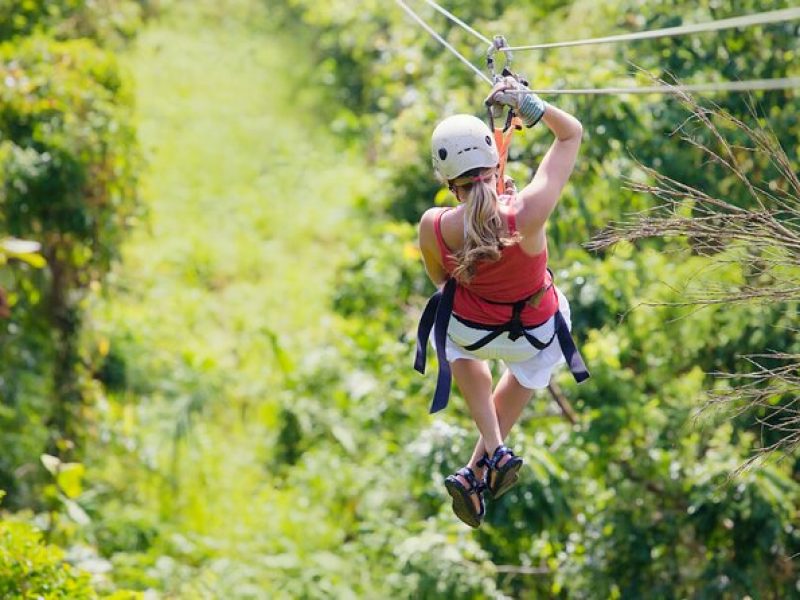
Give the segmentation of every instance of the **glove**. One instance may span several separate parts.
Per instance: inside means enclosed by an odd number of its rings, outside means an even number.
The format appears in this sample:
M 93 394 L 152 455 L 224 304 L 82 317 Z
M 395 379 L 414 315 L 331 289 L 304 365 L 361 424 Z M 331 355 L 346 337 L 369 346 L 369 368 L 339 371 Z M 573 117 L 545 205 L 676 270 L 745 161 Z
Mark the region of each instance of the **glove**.
M 526 86 L 513 77 L 508 76 L 501 79 L 493 88 L 485 102 L 487 106 L 504 105 L 513 109 L 520 117 L 525 125 L 530 128 L 540 121 L 546 110 L 546 103 Z
M 505 174 L 504 179 L 504 193 L 507 195 L 515 195 L 517 192 L 516 184 L 513 178 Z

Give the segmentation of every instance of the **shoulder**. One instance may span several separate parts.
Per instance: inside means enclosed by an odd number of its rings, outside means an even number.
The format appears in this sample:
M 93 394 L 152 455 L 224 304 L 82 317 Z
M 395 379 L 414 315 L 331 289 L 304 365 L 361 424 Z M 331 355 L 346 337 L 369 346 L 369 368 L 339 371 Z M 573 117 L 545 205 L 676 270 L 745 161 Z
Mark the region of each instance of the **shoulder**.
M 436 220 L 441 213 L 446 210 L 446 208 L 438 207 L 430 208 L 424 212 L 420 220 L 420 227 L 433 227 Z
M 420 220 L 419 227 L 419 236 L 421 241 L 431 241 L 435 239 L 435 230 L 436 222 L 447 208 L 435 207 L 425 211 Z
M 526 189 L 524 194 L 520 194 L 515 198 L 513 212 L 515 217 L 517 229 L 524 235 L 530 235 L 544 229 L 549 213 L 543 211 L 535 190 Z
M 540 253 L 546 249 L 546 243 L 545 230 L 543 224 L 535 222 L 530 216 L 530 211 L 526 211 L 526 205 L 519 195 L 515 195 L 506 197 L 502 210 L 508 219 L 509 231 L 513 230 L 521 234 L 522 238 L 519 244 L 520 248 L 526 253 L 531 255 L 535 255 Z

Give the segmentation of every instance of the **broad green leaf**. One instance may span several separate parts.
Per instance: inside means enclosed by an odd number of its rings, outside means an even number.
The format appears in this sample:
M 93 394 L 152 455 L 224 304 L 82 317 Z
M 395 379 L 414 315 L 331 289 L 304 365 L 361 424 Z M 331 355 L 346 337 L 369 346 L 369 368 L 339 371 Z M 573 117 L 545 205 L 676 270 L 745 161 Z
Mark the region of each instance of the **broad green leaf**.
M 36 253 L 40 251 L 42 245 L 38 242 L 13 238 L 8 238 L 0 241 L 0 247 L 12 256 L 16 256 Z
M 67 514 L 76 524 L 84 526 L 91 524 L 91 518 L 77 502 L 68 498 L 62 498 L 62 501 L 65 507 Z
M 331 431 L 334 436 L 341 444 L 348 453 L 353 454 L 356 450 L 356 444 L 352 433 L 346 426 L 336 423 L 331 426 Z
M 59 468 L 61 464 L 60 459 L 54 456 L 47 454 L 42 454 L 40 458 L 41 461 L 44 466 L 52 475 L 57 476 Z
M 79 496 L 83 492 L 82 481 L 85 471 L 84 465 L 80 463 L 62 463 L 56 478 L 58 484 L 64 494 L 73 499 Z
M 35 268 L 44 268 L 47 263 L 45 259 L 40 254 L 34 253 L 24 253 L 20 254 L 9 254 L 9 256 L 15 258 L 24 262 L 30 265 Z

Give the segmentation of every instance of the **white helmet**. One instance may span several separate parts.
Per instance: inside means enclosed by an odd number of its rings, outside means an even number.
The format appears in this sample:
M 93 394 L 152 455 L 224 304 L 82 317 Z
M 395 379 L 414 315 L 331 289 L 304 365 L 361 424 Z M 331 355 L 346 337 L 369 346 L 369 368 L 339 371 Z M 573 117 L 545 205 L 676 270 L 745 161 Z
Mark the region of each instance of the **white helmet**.
M 466 114 L 458 114 L 447 118 L 438 124 L 432 135 L 431 144 L 433 166 L 444 179 L 451 180 L 468 171 L 478 168 L 495 167 L 500 161 L 493 134 L 485 122 L 474 116 Z

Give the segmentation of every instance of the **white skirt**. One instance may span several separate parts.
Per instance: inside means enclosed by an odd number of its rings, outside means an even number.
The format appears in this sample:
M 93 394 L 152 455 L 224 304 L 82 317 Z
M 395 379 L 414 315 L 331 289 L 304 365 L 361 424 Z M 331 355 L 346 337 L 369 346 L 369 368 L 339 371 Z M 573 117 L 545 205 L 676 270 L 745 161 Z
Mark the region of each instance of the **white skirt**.
M 530 344 L 524 336 L 512 341 L 507 332 L 502 334 L 483 347 L 474 351 L 469 351 L 464 348 L 486 336 L 489 332 L 485 330 L 471 328 L 452 316 L 449 323 L 446 347 L 446 355 L 449 362 L 459 359 L 480 360 L 502 360 L 521 385 L 530 389 L 540 389 L 548 387 L 553 370 L 565 361 L 557 336 L 553 340 L 551 344 L 542 350 L 538 350 Z M 527 333 L 544 342 L 553 337 L 556 318 L 552 317 L 540 326 L 526 329 Z M 560 311 L 571 331 L 570 305 L 560 290 L 556 289 Z M 431 340 L 436 345 L 432 335 Z

